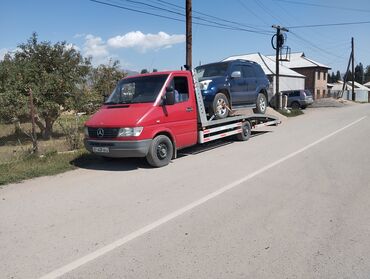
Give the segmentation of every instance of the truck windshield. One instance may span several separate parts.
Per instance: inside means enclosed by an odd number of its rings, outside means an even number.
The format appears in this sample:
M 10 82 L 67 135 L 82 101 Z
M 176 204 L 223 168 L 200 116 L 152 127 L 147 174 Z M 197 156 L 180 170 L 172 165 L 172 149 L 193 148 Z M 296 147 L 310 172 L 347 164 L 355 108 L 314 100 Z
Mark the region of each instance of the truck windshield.
M 213 63 L 215 64 L 210 64 L 197 67 L 196 70 L 199 79 L 200 78 L 217 76 L 225 76 L 228 67 L 228 63 Z
M 110 96 L 104 104 L 116 104 L 139 103 L 151 103 L 155 101 L 168 76 L 169 75 L 154 75 L 152 76 L 147 76 L 132 78 L 127 78 L 120 81 L 115 88 Z

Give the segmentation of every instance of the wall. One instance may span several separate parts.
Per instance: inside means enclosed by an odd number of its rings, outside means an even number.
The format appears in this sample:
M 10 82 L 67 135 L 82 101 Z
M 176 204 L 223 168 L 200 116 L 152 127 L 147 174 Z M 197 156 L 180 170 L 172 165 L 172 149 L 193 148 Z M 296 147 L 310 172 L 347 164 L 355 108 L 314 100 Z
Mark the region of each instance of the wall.
M 292 90 L 296 90 L 305 89 L 305 80 L 304 78 L 296 77 L 290 77 L 280 76 L 279 79 L 279 90 L 281 91 Z M 272 76 L 268 76 L 269 79 L 272 84 L 273 94 L 275 94 L 275 77 L 274 75 L 272 80 L 271 77 Z
M 324 68 L 314 67 L 310 67 L 306 68 L 292 68 L 292 71 L 293 70 L 305 76 L 306 76 L 305 86 L 305 90 L 306 89 L 310 90 L 313 95 L 314 99 L 325 97 L 327 94 L 327 85 L 328 69 Z M 320 80 L 319 78 L 319 74 L 317 73 L 320 73 Z M 325 74 L 325 80 L 324 77 L 324 72 Z

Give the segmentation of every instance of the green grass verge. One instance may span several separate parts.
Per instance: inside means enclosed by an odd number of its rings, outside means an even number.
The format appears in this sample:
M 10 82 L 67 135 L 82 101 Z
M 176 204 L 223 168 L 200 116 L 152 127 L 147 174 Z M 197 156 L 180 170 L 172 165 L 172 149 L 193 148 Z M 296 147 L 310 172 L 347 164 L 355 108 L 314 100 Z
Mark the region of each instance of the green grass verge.
M 83 158 L 88 157 L 87 151 L 83 150 L 81 151 L 73 152 L 61 154 L 55 152 L 49 153 L 41 157 L 33 155 L 29 156 L 22 160 L 0 165 L 0 185 L 19 182 L 26 179 L 43 176 L 53 175 L 77 168 L 75 167 L 74 162 L 76 159 L 83 160 Z
M 302 110 L 298 109 L 291 109 L 289 113 L 287 112 L 289 111 L 283 110 L 279 110 L 278 112 L 283 115 L 287 117 L 294 117 L 304 114 L 304 112 Z

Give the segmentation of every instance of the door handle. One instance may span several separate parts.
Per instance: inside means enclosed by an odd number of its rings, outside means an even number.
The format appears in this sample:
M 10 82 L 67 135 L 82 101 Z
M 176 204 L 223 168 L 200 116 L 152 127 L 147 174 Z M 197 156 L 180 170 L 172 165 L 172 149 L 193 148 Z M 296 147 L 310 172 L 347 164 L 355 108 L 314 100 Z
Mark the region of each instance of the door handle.
M 192 107 L 187 107 L 186 110 L 186 112 L 190 112 L 194 110 L 193 109 Z

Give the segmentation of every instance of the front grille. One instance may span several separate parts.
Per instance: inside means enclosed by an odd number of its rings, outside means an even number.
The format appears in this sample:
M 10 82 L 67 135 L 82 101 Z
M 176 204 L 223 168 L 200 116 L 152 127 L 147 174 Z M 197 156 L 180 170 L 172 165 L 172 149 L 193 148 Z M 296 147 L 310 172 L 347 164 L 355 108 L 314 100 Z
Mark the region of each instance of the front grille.
M 89 137 L 96 138 L 116 138 L 118 135 L 119 129 L 117 128 L 93 128 L 89 127 L 88 129 Z

